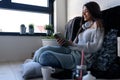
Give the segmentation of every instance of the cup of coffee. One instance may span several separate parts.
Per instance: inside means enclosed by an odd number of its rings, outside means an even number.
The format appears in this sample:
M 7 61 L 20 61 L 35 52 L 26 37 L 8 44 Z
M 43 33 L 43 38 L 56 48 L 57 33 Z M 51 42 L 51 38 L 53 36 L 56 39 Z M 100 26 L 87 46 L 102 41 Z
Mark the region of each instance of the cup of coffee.
M 43 80 L 52 80 L 51 77 L 51 73 L 54 73 L 55 71 L 55 69 L 49 66 L 43 66 L 45 67 L 41 67 L 42 74 L 43 78 Z

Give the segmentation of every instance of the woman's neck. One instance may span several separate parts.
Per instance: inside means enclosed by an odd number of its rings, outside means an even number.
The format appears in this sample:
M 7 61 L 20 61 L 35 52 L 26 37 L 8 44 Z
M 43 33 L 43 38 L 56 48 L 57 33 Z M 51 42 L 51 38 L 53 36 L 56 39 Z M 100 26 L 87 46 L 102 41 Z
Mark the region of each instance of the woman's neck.
M 91 28 L 91 26 L 92 26 L 94 22 L 92 21 L 89 21 L 85 22 L 86 23 L 82 26 L 83 28 L 84 29 Z

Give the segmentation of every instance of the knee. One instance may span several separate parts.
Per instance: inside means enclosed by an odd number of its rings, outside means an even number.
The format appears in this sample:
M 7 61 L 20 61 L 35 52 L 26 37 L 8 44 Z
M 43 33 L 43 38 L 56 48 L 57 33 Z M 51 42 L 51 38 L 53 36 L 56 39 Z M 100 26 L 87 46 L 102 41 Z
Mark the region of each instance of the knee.
M 36 51 L 38 52 L 43 52 L 49 49 L 51 47 L 49 46 L 45 46 L 41 47 L 41 48 Z
M 53 53 L 50 52 L 52 51 L 47 51 L 43 53 L 42 53 L 39 59 L 39 63 L 43 66 L 48 66 L 57 67 L 61 68 L 61 64 L 60 63 Z
M 49 46 L 45 46 L 43 47 L 42 47 L 35 51 L 35 53 L 33 59 L 36 57 L 40 56 L 42 52 L 43 53 L 45 51 L 46 51 L 51 47 Z
M 43 53 L 40 55 L 39 61 L 41 65 L 47 65 L 50 61 L 50 57 L 52 60 L 53 56 L 50 54 L 52 53 L 50 53 L 47 51 Z

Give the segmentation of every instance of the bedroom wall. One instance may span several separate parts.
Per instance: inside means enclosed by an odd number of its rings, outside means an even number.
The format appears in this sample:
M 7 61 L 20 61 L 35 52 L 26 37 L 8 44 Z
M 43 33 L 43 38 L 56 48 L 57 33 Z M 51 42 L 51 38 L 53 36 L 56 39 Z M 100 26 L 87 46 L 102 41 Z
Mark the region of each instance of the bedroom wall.
M 98 3 L 100 6 L 102 11 L 103 10 L 119 5 L 120 5 L 120 0 L 67 0 L 67 21 L 68 21 L 74 17 L 77 16 L 81 16 L 82 8 L 83 4 L 90 1 L 94 1 Z
M 5 61 L 3 62 L 10 61 L 22 61 L 26 59 L 31 58 L 31 54 L 35 51 L 40 47 L 42 46 L 41 43 L 42 45 L 41 41 L 40 36 L 0 36 L 0 62 L 1 62 Z
M 54 5 L 54 22 L 55 32 L 59 32 L 64 33 L 66 21 L 67 21 L 67 0 L 55 0 Z

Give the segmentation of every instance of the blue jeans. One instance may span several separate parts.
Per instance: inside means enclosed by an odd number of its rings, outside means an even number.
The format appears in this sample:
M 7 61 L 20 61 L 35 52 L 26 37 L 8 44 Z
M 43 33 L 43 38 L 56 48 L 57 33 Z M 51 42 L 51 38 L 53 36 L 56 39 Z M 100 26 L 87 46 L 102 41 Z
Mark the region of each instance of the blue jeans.
M 49 66 L 61 68 L 61 63 L 64 61 L 66 61 L 66 64 L 64 64 L 68 66 L 74 63 L 74 60 L 70 58 L 72 58 L 72 55 L 69 53 L 71 53 L 71 49 L 65 47 L 57 46 L 45 46 L 40 48 L 35 52 L 34 58 L 33 56 L 33 60 L 36 62 L 40 62 L 39 63 L 44 66 Z

